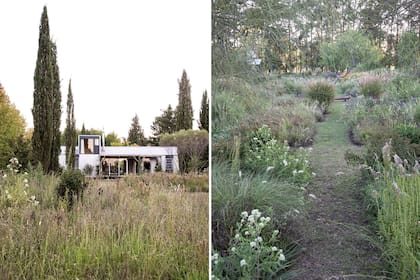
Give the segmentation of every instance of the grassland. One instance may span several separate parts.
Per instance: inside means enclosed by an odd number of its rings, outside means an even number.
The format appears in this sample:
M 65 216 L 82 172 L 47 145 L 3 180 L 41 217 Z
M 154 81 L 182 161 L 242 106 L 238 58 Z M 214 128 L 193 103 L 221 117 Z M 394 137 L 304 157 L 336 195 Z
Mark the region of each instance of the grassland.
M 186 190 L 204 190 L 208 180 L 206 176 L 195 176 L 183 177 L 158 174 L 141 178 L 129 178 L 118 180 L 92 180 L 84 194 L 83 201 L 76 204 L 71 211 L 67 211 L 65 202 L 57 202 L 54 190 L 58 178 L 52 176 L 45 176 L 34 170 L 26 175 L 22 174 L 10 175 L 0 180 L 0 279 L 208 279 L 208 192 L 190 192 Z M 36 206 L 34 200 L 40 203 Z

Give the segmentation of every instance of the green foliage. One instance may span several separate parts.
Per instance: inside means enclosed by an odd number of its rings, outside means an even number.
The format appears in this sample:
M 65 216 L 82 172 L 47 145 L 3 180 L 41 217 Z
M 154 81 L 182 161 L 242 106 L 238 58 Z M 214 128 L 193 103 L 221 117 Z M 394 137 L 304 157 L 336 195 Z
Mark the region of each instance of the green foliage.
M 226 278 L 233 279 L 256 279 L 260 278 L 264 279 L 268 279 L 274 276 L 280 277 L 279 272 L 286 267 L 286 258 L 282 249 L 278 248 L 279 230 L 269 231 L 271 220 L 269 216 L 263 217 L 261 212 L 257 209 L 253 209 L 249 215 L 247 211 L 241 212 L 241 222 L 237 224 L 236 233 L 230 245 L 227 256 L 222 257 L 217 253 L 213 253 L 211 258 L 212 262 L 212 279 L 222 279 Z
M 410 101 L 414 98 L 420 98 L 420 84 L 419 79 L 417 79 L 411 75 L 404 74 L 399 72 L 392 80 L 388 89 L 391 95 L 401 100 Z
M 360 32 L 351 30 L 349 30 L 339 35 L 335 42 L 325 43 L 321 44 L 320 51 L 320 55 L 321 59 L 320 64 L 334 71 L 342 71 L 346 69 L 352 69 L 357 67 L 360 70 L 364 70 L 373 69 L 379 67 L 382 56 L 380 50 L 373 45 L 368 38 Z
M 208 157 L 209 139 L 208 132 L 204 130 L 189 130 L 180 130 L 175 133 L 171 134 L 165 134 L 161 136 L 160 142 L 160 146 L 177 146 L 178 152 L 179 168 L 182 173 L 195 172 L 199 172 L 208 167 Z
M 61 97 L 59 71 L 57 63 L 57 52 L 55 43 L 52 42 L 50 37 L 47 10 L 46 6 L 44 6 L 39 29 L 39 41 L 37 61 L 36 65 L 34 78 L 33 109 L 32 109 L 34 124 L 34 130 L 32 140 L 33 161 L 42 163 L 45 172 L 58 171 L 59 167 L 58 158 L 60 151 L 60 141 Z
M 360 95 L 360 90 L 359 83 L 356 81 L 358 80 L 349 79 L 351 80 L 346 80 L 340 83 L 339 84 L 337 88 L 338 93 L 341 95 L 348 96 L 352 96 L 356 97 L 356 96 Z
M 303 94 L 304 92 L 304 84 L 300 81 L 296 79 L 290 78 L 286 78 L 282 80 L 282 85 L 280 93 L 281 92 L 282 93 L 299 96 Z
M 397 46 L 397 54 L 398 66 L 413 72 L 414 74 L 417 70 L 417 74 L 419 74 L 420 54 L 420 40 L 419 35 L 414 32 L 407 32 L 402 34 L 401 38 Z
M 9 159 L 12 158 L 19 149 L 25 147 L 19 147 L 18 141 L 25 141 L 26 138 L 24 136 L 25 123 L 23 118 L 20 113 L 10 101 L 4 89 L 0 83 L 0 119 L 2 120 L 0 123 L 0 169 L 5 168 L 7 164 Z
M 289 148 L 287 142 L 279 143 L 273 136 L 269 127 L 264 126 L 250 133 L 244 146 L 243 159 L 243 167 L 253 171 L 266 172 L 272 173 L 279 177 L 296 184 L 305 184 L 313 177 L 309 165 L 307 153 L 303 148 L 298 149 L 294 151 Z
M 137 145 L 142 146 L 146 145 L 146 138 L 145 138 L 143 130 L 140 125 L 138 115 L 136 114 L 132 120 L 132 123 L 128 133 L 128 136 L 127 141 L 129 145 Z
M 319 107 L 325 112 L 327 112 L 330 105 L 334 100 L 335 96 L 335 86 L 331 83 L 327 81 L 323 80 L 318 80 L 316 81 L 312 81 L 308 83 L 306 93 L 309 98 L 314 101 L 318 102 Z
M 418 162 L 411 166 L 405 159 L 404 161 L 396 154 L 393 155 L 392 150 L 393 145 L 389 140 L 382 149 L 382 158 L 387 159 L 382 163 L 377 163 L 375 169 L 369 167 L 370 173 L 376 178 L 376 182 L 370 186 L 370 192 L 373 201 L 376 207 L 379 232 L 384 240 L 385 250 L 385 254 L 392 270 L 393 278 L 398 279 L 417 279 L 420 275 L 420 232 L 419 228 L 420 202 L 420 175 Z
M 417 126 L 420 127 L 420 105 L 419 103 L 416 107 L 416 109 L 414 115 L 414 120 Z
M 201 103 L 199 123 L 199 129 L 203 129 L 209 131 L 209 101 L 207 96 L 207 92 L 206 90 L 203 94 Z
M 298 213 L 303 209 L 304 205 L 303 190 L 295 185 L 277 179 L 273 173 L 267 172 L 251 175 L 245 172 L 232 172 L 232 167 L 225 163 L 213 162 L 212 167 L 212 222 L 213 226 L 212 243 L 215 249 L 219 251 L 226 250 L 235 228 L 236 222 L 242 211 L 250 211 L 257 208 L 266 213 L 273 212 L 273 224 L 278 227 L 283 224 L 288 216 Z
M 66 168 L 75 169 L 75 151 L 77 138 L 76 131 L 76 122 L 74 114 L 74 104 L 72 92 L 71 87 L 71 81 L 70 79 L 69 84 L 67 99 L 67 110 L 66 127 L 64 133 L 66 152 Z
M 66 199 L 70 210 L 73 205 L 74 198 L 80 199 L 83 197 L 83 193 L 87 186 L 87 183 L 85 182 L 85 178 L 81 171 L 77 169 L 66 169 L 60 177 L 60 180 L 56 188 L 57 198 Z
M 105 145 L 108 146 L 121 146 L 122 144 L 121 140 L 115 132 L 109 132 L 105 137 Z
M 185 130 L 192 129 L 193 117 L 193 111 L 191 97 L 191 86 L 187 74 L 185 70 L 183 70 L 181 80 L 178 81 L 179 85 L 178 104 L 175 114 L 176 124 L 176 129 L 177 131 L 181 130 Z
M 379 98 L 384 92 L 384 87 L 382 79 L 377 76 L 369 75 L 365 77 L 360 81 L 360 90 L 362 95 L 366 97 L 377 98 Z
M 163 111 L 161 116 L 157 116 L 154 121 L 151 127 L 152 132 L 154 136 L 158 138 L 161 135 L 166 133 L 169 134 L 174 133 L 176 130 L 176 125 L 175 112 L 172 108 L 170 104 L 169 104 L 166 110 Z

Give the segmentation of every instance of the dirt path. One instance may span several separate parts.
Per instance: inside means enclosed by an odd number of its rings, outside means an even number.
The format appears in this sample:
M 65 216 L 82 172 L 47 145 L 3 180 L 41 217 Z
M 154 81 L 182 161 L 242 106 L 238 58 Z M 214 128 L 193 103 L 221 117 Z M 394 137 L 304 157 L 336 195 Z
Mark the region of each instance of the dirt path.
M 292 223 L 293 231 L 300 240 L 300 245 L 304 250 L 297 260 L 295 268 L 300 271 L 300 279 L 381 279 L 381 277 L 372 277 L 381 269 L 380 253 L 367 241 L 369 236 L 365 230 L 370 223 L 361 196 L 360 171 L 355 167 L 347 165 L 344 156 L 346 149 L 356 150 L 361 148 L 352 145 L 348 138 L 345 123 L 340 119 L 344 108 L 342 103 L 335 103 L 325 122 L 319 124 L 311 157 L 311 163 L 313 170 L 317 175 L 307 188 L 308 194 L 313 194 L 316 198 L 308 196 L 312 203 L 308 210 L 308 216 Z

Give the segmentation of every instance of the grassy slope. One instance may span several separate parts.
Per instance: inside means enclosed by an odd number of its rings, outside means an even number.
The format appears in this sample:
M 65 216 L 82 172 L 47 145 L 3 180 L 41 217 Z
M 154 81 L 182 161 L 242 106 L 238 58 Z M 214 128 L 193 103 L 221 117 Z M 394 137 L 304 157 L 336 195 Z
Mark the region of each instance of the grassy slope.
M 356 167 L 349 166 L 344 159 L 344 154 L 347 149 L 355 150 L 359 147 L 352 146 L 348 138 L 345 124 L 341 119 L 344 107 L 342 103 L 335 103 L 332 107 L 326 121 L 319 124 L 311 159 L 312 168 L 317 174 L 312 183 L 308 188 L 308 193 L 316 195 L 316 199 L 310 198 L 313 202 L 308 212 L 308 216 L 296 222 L 293 226 L 304 250 L 301 257 L 297 261 L 296 268 L 301 271 L 301 279 L 371 279 L 363 275 L 373 275 L 381 266 L 378 252 L 368 241 L 369 235 L 365 229 L 369 222 L 360 194 L 362 186 L 359 171 Z

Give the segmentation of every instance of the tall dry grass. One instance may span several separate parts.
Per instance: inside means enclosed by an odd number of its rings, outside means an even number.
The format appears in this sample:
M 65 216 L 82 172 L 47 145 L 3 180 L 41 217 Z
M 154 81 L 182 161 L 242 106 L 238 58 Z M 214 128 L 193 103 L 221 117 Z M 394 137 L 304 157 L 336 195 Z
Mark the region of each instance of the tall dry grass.
M 137 183 L 132 178 L 129 185 L 126 181 L 105 180 L 91 181 L 82 201 L 75 204 L 72 211 L 67 212 L 65 202 L 55 202 L 54 188 L 57 181 L 56 177 L 40 175 L 35 172 L 26 175 L 30 186 L 26 188 L 28 195 L 34 194 L 40 203 L 36 206 L 31 202 L 15 205 L 0 204 L 0 279 L 208 279 L 208 194 L 200 192 L 184 192 L 185 188 L 171 188 L 170 180 L 167 185 L 153 183 L 152 177 L 146 183 L 139 177 Z M 3 180 L 0 185 L 0 197 L 5 194 L 5 189 L 18 188 L 22 181 L 19 177 L 25 175 L 16 175 L 18 179 L 10 181 Z

